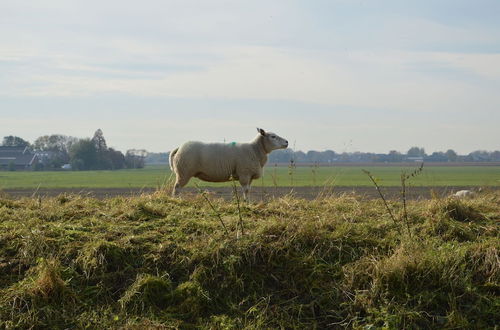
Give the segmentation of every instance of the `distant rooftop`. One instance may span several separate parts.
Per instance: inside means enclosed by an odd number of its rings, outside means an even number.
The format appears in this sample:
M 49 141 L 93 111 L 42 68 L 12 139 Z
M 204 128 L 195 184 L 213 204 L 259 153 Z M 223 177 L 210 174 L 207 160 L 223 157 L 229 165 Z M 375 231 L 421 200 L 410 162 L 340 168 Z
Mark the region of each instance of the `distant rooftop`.
M 29 152 L 29 148 L 28 147 L 10 146 L 0 146 L 0 153 L 1 153 L 20 152 L 24 154 L 24 153 Z
M 28 147 L 20 147 L 4 146 L 0 146 L 0 166 L 8 166 L 12 163 L 17 167 L 28 167 L 33 165 L 36 160 L 37 156 L 28 149 Z

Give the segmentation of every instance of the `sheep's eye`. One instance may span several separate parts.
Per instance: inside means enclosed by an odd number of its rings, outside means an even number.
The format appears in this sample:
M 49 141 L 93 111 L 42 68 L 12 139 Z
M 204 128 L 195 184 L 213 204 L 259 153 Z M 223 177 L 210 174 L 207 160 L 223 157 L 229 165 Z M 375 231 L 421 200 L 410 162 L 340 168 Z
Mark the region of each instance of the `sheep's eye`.
M 275 139 L 277 137 L 274 135 L 272 135 L 271 138 Z

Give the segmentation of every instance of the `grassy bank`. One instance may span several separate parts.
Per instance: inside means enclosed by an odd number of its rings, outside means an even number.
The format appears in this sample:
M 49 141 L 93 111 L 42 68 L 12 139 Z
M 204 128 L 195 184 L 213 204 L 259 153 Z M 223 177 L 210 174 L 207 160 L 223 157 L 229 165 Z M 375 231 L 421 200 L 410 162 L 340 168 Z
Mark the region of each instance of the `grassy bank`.
M 351 196 L 304 201 L 288 197 L 261 204 L 243 205 L 240 212 L 235 203 L 211 199 L 213 209 L 201 195 L 179 201 L 158 193 L 139 197 L 97 200 L 75 195 L 64 195 L 50 199 L 0 200 L 0 328 L 122 328 L 136 329 L 172 327 L 239 328 L 361 328 L 367 326 L 398 328 L 491 328 L 499 324 L 500 274 L 498 222 L 500 218 L 500 193 L 488 193 L 471 200 L 437 199 L 408 203 L 408 223 L 402 223 L 400 203 L 390 202 L 397 219 L 393 221 L 380 201 L 367 201 Z
M 0 189 L 25 188 L 25 189 L 50 188 L 151 188 L 161 187 L 171 176 L 170 169 L 166 166 L 149 166 L 144 169 L 132 170 L 104 171 L 80 171 L 36 172 L 16 172 L 0 171 Z M 380 166 L 372 167 L 338 166 L 330 167 L 298 167 L 291 169 L 285 166 L 280 167 L 268 166 L 265 170 L 263 179 L 256 180 L 253 185 L 276 186 L 351 186 L 371 186 L 371 182 L 361 169 L 369 170 L 378 178 L 380 186 L 400 186 L 400 178 L 401 170 L 412 171 L 415 167 Z M 500 166 L 439 166 L 437 167 L 425 167 L 422 174 L 411 182 L 417 186 L 500 186 Z M 193 178 L 189 185 L 193 186 L 195 182 L 202 186 L 221 186 L 229 184 L 206 183 Z

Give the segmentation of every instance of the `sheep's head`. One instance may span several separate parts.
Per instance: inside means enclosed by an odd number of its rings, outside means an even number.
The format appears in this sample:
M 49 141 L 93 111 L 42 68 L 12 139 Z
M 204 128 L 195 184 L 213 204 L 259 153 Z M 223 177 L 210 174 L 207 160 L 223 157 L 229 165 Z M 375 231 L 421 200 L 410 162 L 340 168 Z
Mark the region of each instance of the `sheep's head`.
M 288 141 L 272 132 L 267 132 L 260 128 L 257 128 L 258 131 L 261 137 L 264 147 L 267 152 L 271 152 L 273 150 L 280 149 L 284 149 L 288 147 Z

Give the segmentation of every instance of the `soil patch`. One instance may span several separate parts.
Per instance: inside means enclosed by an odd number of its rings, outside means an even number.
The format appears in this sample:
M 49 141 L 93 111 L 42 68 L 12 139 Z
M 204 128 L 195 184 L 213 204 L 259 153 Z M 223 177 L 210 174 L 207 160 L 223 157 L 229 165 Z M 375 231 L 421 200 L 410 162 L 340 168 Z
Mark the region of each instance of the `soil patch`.
M 295 187 L 260 187 L 256 186 L 252 188 L 250 195 L 251 200 L 267 200 L 281 197 L 292 193 L 296 198 L 313 199 L 325 194 L 333 195 L 354 194 L 363 196 L 370 199 L 379 198 L 379 195 L 375 187 Z M 29 189 L 6 189 L 1 192 L 11 198 L 32 197 L 51 197 L 66 193 L 67 194 L 78 194 L 101 199 L 122 196 L 137 196 L 154 192 L 156 190 L 152 188 L 137 189 L 135 188 L 67 188 L 63 189 L 41 189 L 37 190 Z M 428 186 L 424 187 L 409 187 L 407 193 L 408 199 L 430 199 L 433 195 L 443 197 L 463 189 L 477 189 L 477 187 L 456 186 L 446 187 L 435 187 Z M 232 198 L 233 192 L 231 187 L 207 187 L 202 189 L 207 191 L 217 197 L 228 199 Z M 382 187 L 382 191 L 385 197 L 391 199 L 395 199 L 400 198 L 401 192 L 400 187 Z M 182 194 L 197 194 L 198 190 L 192 187 L 183 188 Z M 491 190 L 500 190 L 500 187 L 490 187 Z

